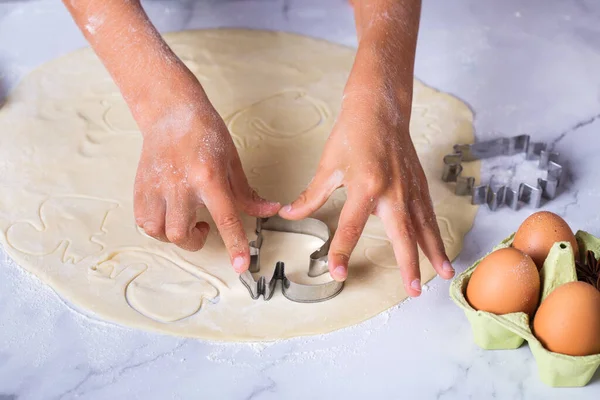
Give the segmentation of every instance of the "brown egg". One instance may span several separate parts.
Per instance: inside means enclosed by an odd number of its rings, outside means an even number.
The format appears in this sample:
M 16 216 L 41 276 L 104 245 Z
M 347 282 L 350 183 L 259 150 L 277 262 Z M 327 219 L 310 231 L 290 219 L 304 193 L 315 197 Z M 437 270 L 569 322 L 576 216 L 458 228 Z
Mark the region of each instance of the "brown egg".
M 560 286 L 550 293 L 540 306 L 534 319 L 533 328 L 534 334 L 547 350 L 558 353 L 574 356 L 582 356 L 596 354 L 600 354 L 600 292 L 591 285 L 583 282 L 571 282 Z
M 578 246 L 574 235 L 568 224 L 559 216 L 550 212 L 544 211 L 534 213 L 524 221 L 516 232 L 512 246 L 522 251 L 531 257 L 540 270 L 552 246 L 557 242 L 567 241 L 571 243 L 576 259 L 578 258 Z
M 536 266 L 531 258 L 522 252 L 514 248 L 505 248 L 493 252 L 483 259 L 474 271 L 469 280 L 466 292 L 467 300 L 473 308 L 499 315 L 516 312 L 524 312 L 532 316 L 539 302 L 540 290 L 540 277 Z

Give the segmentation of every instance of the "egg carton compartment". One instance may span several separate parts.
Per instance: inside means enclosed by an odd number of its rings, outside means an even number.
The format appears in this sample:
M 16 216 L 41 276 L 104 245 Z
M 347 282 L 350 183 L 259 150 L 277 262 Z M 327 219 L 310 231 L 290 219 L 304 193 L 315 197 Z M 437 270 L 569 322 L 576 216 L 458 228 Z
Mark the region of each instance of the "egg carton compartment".
M 536 361 L 540 378 L 544 383 L 552 387 L 579 387 L 587 385 L 600 365 L 600 354 L 587 356 L 569 356 L 548 351 L 532 333 L 529 316 L 523 312 L 499 315 L 473 309 L 466 299 L 465 294 L 470 277 L 479 264 L 485 257 L 483 257 L 455 278 L 450 287 L 450 297 L 464 312 L 471 326 L 475 343 L 480 347 L 487 350 L 506 350 L 519 348 L 526 340 Z M 541 282 L 541 302 L 555 289 L 562 284 L 577 281 L 572 245 L 567 242 L 557 242 L 551 249 L 540 272 Z M 584 254 L 588 250 L 592 250 L 597 258 L 600 254 L 600 239 L 584 231 L 577 231 L 576 236 L 580 254 Z M 493 248 L 492 252 L 512 245 L 514 233 Z

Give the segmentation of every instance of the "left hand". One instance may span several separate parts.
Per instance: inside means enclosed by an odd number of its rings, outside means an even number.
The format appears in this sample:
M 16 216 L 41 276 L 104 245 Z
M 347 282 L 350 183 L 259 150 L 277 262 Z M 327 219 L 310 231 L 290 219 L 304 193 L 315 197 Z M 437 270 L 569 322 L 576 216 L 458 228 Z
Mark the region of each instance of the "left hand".
M 315 177 L 306 190 L 291 204 L 279 210 L 282 217 L 295 220 L 307 217 L 322 206 L 336 189 L 343 186 L 347 188 L 347 200 L 342 210 L 337 230 L 332 241 L 329 253 L 329 269 L 334 280 L 343 281 L 347 276 L 350 256 L 360 237 L 370 215 L 375 215 L 382 219 L 387 235 L 391 241 L 407 293 L 411 296 L 419 296 L 421 288 L 417 242 L 439 275 L 446 279 L 453 278 L 454 271 L 447 257 L 437 223 L 424 172 L 409 134 L 411 94 L 401 101 L 388 84 L 377 85 L 377 78 L 358 79 L 362 84 L 348 83 L 340 114 L 326 145 Z

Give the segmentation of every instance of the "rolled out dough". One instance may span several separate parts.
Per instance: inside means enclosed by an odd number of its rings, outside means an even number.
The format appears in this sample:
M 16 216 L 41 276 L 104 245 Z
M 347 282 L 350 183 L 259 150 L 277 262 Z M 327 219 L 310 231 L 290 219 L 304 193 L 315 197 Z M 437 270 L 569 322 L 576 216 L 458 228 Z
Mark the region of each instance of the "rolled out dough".
M 372 216 L 351 261 L 349 278 L 343 292 L 331 301 L 315 304 L 295 304 L 277 293 L 271 301 L 252 301 L 228 262 L 228 256 L 213 224 L 205 249 L 194 253 L 148 238 L 133 222 L 132 186 L 141 144 L 139 131 L 114 83 L 92 51 L 86 48 L 46 64 L 27 76 L 10 96 L 0 112 L 0 224 L 2 246 L 17 263 L 40 278 L 77 309 L 123 325 L 180 335 L 224 341 L 259 341 L 330 332 L 365 320 L 401 302 L 406 296 L 390 245 L 379 220 Z M 333 125 L 355 50 L 294 34 L 241 30 L 206 30 L 166 34 L 167 41 L 199 79 L 232 133 L 251 184 L 265 197 L 287 203 L 300 193 L 312 178 L 325 141 Z M 438 220 L 449 256 L 456 257 L 477 210 L 440 181 L 442 156 L 456 143 L 473 141 L 472 114 L 464 103 L 415 81 L 411 133 L 428 178 Z M 281 258 L 294 275 L 303 274 L 310 252 L 320 244 L 317 239 L 299 235 L 271 234 L 265 242 L 264 267 Z M 340 189 L 315 216 L 325 221 L 334 229 L 345 194 Z M 432 267 L 421 254 L 422 277 L 425 283 L 435 275 Z M 251 239 L 255 220 L 244 217 L 247 233 Z

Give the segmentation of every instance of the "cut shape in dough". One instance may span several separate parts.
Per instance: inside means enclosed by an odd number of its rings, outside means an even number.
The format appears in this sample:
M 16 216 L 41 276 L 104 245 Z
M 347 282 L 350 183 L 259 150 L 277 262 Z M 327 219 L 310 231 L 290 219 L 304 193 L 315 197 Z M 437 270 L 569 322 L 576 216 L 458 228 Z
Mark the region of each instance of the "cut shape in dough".
M 340 295 L 324 303 L 302 304 L 289 301 L 278 292 L 270 302 L 253 301 L 230 266 L 228 256 L 212 222 L 205 249 L 191 253 L 150 238 L 134 225 L 132 189 L 142 139 L 117 89 L 93 52 L 86 48 L 41 66 L 22 81 L 0 111 L 0 225 L 3 248 L 19 265 L 41 278 L 69 303 L 109 321 L 138 328 L 221 341 L 261 341 L 324 333 L 359 323 L 401 302 L 406 297 L 394 256 L 380 221 L 372 216 L 352 257 L 348 282 Z M 333 125 L 355 51 L 336 44 L 287 33 L 239 30 L 206 30 L 166 34 L 167 41 L 196 74 L 230 130 L 251 184 L 265 197 L 285 203 L 295 198 L 312 179 L 325 141 Z M 460 250 L 463 238 L 471 226 L 477 209 L 440 180 L 443 155 L 451 151 L 453 144 L 473 142 L 472 113 L 463 102 L 415 81 L 411 134 L 431 187 L 431 192 L 448 255 L 453 259 Z M 288 274 L 306 274 L 308 256 L 319 242 L 277 234 L 265 241 L 264 253 L 274 259 L 289 259 Z M 339 189 L 316 215 L 334 228 L 346 195 Z M 435 276 L 432 267 L 420 253 L 423 283 Z M 243 217 L 247 233 L 253 235 L 254 219 Z M 260 273 L 268 275 L 272 270 L 265 263 Z M 478 164 L 474 162 L 469 175 L 477 175 Z

